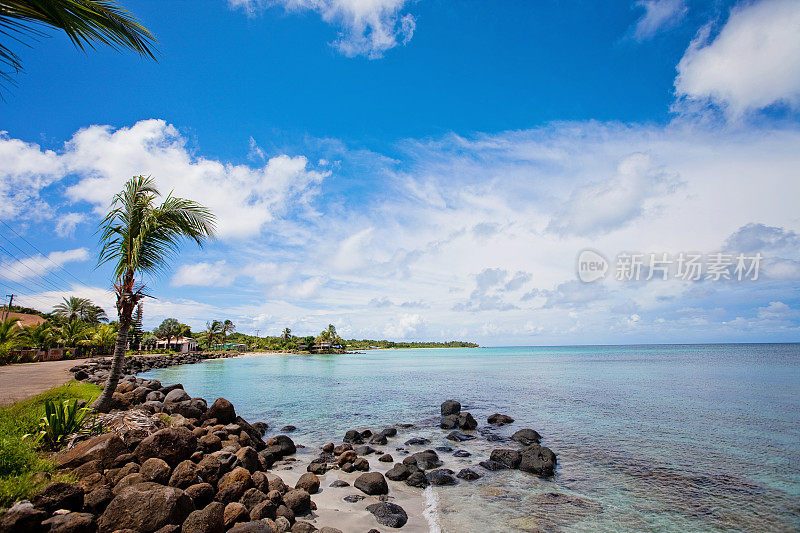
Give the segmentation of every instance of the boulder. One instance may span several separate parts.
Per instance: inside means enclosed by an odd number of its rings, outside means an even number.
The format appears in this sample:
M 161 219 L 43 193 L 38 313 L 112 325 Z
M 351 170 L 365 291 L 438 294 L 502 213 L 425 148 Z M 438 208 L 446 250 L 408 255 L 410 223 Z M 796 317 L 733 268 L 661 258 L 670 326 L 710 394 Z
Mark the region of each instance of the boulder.
M 430 443 L 430 440 L 422 437 L 412 437 L 412 438 L 408 440 L 403 444 L 408 445 L 425 445 Z
M 396 463 L 391 469 L 386 472 L 385 477 L 391 480 L 395 481 L 399 481 L 403 480 L 407 478 L 411 475 L 412 471 L 406 464 Z
M 208 419 L 214 418 L 221 424 L 227 424 L 232 422 L 237 418 L 233 404 L 224 398 L 218 398 L 208 409 L 205 414 L 205 418 Z
M 219 502 L 212 502 L 202 509 L 193 511 L 182 524 L 181 533 L 216 533 L 224 530 L 224 521 L 223 519 L 225 506 Z
M 250 521 L 249 513 L 245 506 L 238 502 L 231 502 L 225 506 L 223 516 L 224 529 L 227 529 L 231 527 L 236 523 Z
M 245 492 L 239 501 L 241 503 L 250 511 L 256 506 L 261 503 L 268 499 L 267 495 L 260 490 L 254 487 L 252 487 Z
M 356 430 L 348 430 L 345 434 L 343 441 L 344 443 L 361 444 L 363 443 L 363 438 L 360 432 Z
M 384 436 L 387 437 L 393 437 L 397 435 L 397 429 L 393 427 L 389 427 L 382 430 L 381 430 L 379 434 Z
M 429 483 L 434 486 L 455 485 L 457 481 L 452 470 L 446 469 L 436 469 L 427 473 L 426 477 Z
M 122 529 L 131 529 L 138 532 L 153 532 L 169 524 L 181 524 L 194 509 L 191 499 L 181 489 L 160 485 L 149 481 L 128 487 L 121 492 L 110 502 L 98 521 L 99 533 L 109 533 Z
M 198 472 L 201 478 L 206 482 L 208 482 L 215 486 L 226 470 L 225 466 L 217 455 L 205 455 L 198 464 Z
M 302 521 L 298 521 L 293 525 L 291 529 L 291 533 L 312 533 L 318 531 L 316 527 L 312 524 L 308 522 Z
M 366 506 L 366 510 L 374 515 L 379 524 L 389 527 L 396 528 L 401 528 L 406 524 L 408 517 L 403 508 L 396 504 L 389 502 L 380 502 Z
M 296 515 L 304 515 L 310 510 L 311 504 L 311 499 L 309 494 L 307 491 L 300 489 L 295 489 L 284 493 L 283 500 L 286 506 Z
M 453 453 L 454 458 L 455 457 L 463 458 L 467 457 L 471 457 L 471 453 L 465 450 L 458 450 Z
M 341 466 L 346 463 L 352 463 L 356 460 L 357 456 L 356 452 L 352 450 L 347 450 L 340 455 L 337 459 L 337 465 Z
M 268 519 L 239 524 L 228 530 L 228 533 L 275 533 L 276 531 L 274 526 L 274 522 Z
M 249 515 L 251 520 L 274 519 L 276 518 L 277 504 L 269 499 L 265 499 L 265 500 L 255 505 L 250 511 Z
M 79 485 L 60 482 L 56 482 L 48 485 L 36 494 L 31 501 L 36 508 L 41 509 L 50 514 L 59 509 L 66 509 L 72 511 L 78 511 L 82 510 L 84 502 L 84 490 Z
M 450 441 L 460 442 L 476 439 L 476 436 L 463 433 L 459 431 L 453 431 L 445 437 Z
M 188 429 L 181 427 L 171 427 L 157 431 L 139 443 L 134 452 L 140 463 L 152 457 L 159 457 L 173 467 L 182 461 L 188 459 L 197 450 L 197 437 Z
M 555 453 L 547 447 L 543 447 L 537 444 L 533 444 L 521 450 L 521 459 L 519 465 L 520 470 L 545 477 L 553 476 L 557 461 Z
M 381 462 L 393 462 L 393 456 L 387 453 L 379 457 L 378 461 Z
M 357 471 L 369 471 L 370 468 L 368 460 L 362 457 L 358 457 L 353 463 L 353 469 Z
M 208 483 L 203 482 L 192 485 L 185 489 L 186 494 L 191 498 L 196 509 L 201 509 L 208 505 L 214 498 L 215 494 L 213 486 Z
M 507 468 L 514 469 L 518 468 L 521 460 L 521 455 L 520 451 L 512 449 L 496 449 L 491 452 L 490 460 L 501 463 L 507 467 Z
M 489 424 L 500 426 L 510 424 L 514 422 L 514 419 L 506 415 L 498 413 L 494 413 L 496 414 L 491 415 L 486 419 Z
M 460 470 L 456 476 L 461 479 L 468 481 L 473 481 L 478 479 L 482 476 L 473 470 L 468 468 L 463 468 L 465 469 Z
M 206 453 L 212 453 L 217 451 L 222 448 L 222 443 L 221 439 L 217 436 L 212 434 L 207 434 L 200 437 L 198 443 L 199 447 Z
M 300 477 L 295 486 L 296 489 L 302 489 L 310 494 L 314 494 L 318 492 L 320 487 L 320 481 L 318 477 L 313 473 L 307 472 Z
M 477 422 L 469 412 L 459 413 L 458 422 L 458 428 L 465 430 L 472 430 L 476 429 L 478 425 Z
M 296 430 L 297 429 L 296 426 L 290 425 L 286 425 L 279 430 L 282 432 L 292 432 Z
M 403 459 L 403 463 L 407 465 L 412 464 L 423 470 L 427 470 L 439 467 L 443 464 L 434 450 L 426 450 L 421 452 L 417 452 Z
M 166 394 L 163 403 L 168 404 L 186 401 L 190 400 L 190 396 L 182 389 L 174 389 Z
M 459 415 L 453 414 L 454 415 L 449 415 L 441 417 L 440 426 L 443 429 L 454 429 L 458 427 Z
M 291 523 L 286 517 L 282 516 L 278 516 L 275 520 L 276 529 L 277 533 L 287 533 L 291 531 Z
M 508 468 L 506 465 L 497 461 L 490 460 L 486 460 L 479 463 L 480 466 L 488 470 L 493 471 L 503 470 Z
M 145 478 L 141 474 L 137 472 L 135 473 L 131 473 L 124 477 L 113 487 L 112 491 L 115 495 L 119 493 L 126 488 L 140 483 L 146 482 Z
M 44 510 L 34 508 L 30 501 L 23 500 L 16 503 L 0 517 L 0 531 L 7 533 L 25 533 L 41 531 L 43 529 L 41 525 L 48 515 Z
M 198 474 L 198 466 L 190 460 L 184 460 L 177 465 L 172 473 L 168 483 L 170 485 L 181 489 L 185 489 L 192 485 L 201 483 L 202 481 Z
M 511 439 L 524 445 L 524 446 L 528 446 L 532 444 L 536 444 L 540 443 L 541 437 L 539 433 L 532 429 L 527 428 L 519 430 L 512 435 Z
M 410 486 L 420 488 L 424 488 L 428 486 L 428 481 L 426 476 L 424 472 L 418 470 L 412 473 L 406 478 L 405 483 Z
M 253 447 L 245 446 L 236 451 L 235 455 L 239 460 L 241 466 L 252 473 L 258 470 L 261 466 L 258 453 Z
M 84 499 L 84 505 L 83 510 L 96 515 L 102 514 L 102 513 L 110 502 L 114 497 L 112 490 L 107 486 L 100 486 L 85 494 Z
M 368 495 L 380 495 L 388 493 L 388 486 L 384 477 L 380 472 L 369 472 L 361 475 L 354 481 L 353 486 Z
M 333 481 L 329 486 L 335 488 L 341 488 L 348 487 L 351 485 L 347 482 L 342 480 L 338 480 Z
M 453 400 L 447 400 L 442 403 L 440 408 L 442 416 L 455 415 L 459 414 L 461 410 L 461 405 L 459 401 Z
M 144 477 L 146 481 L 150 481 L 162 484 L 167 484 L 170 478 L 171 471 L 169 465 L 162 459 L 156 457 L 152 457 L 144 461 L 140 467 L 139 472 Z
M 253 486 L 252 479 L 248 471 L 241 467 L 234 468 L 234 470 L 223 475 L 217 484 L 218 490 L 216 499 L 226 504 L 232 501 L 238 501 L 244 494 L 247 490 Z
M 71 448 L 57 453 L 53 458 L 57 467 L 63 469 L 69 469 L 77 467 L 91 460 L 98 460 L 104 467 L 109 467 L 117 457 L 128 452 L 128 449 L 122 439 L 116 433 L 106 433 L 82 442 Z
M 50 533 L 95 533 L 97 529 L 94 515 L 89 513 L 69 512 L 69 513 L 56 515 L 44 521 L 41 525 Z

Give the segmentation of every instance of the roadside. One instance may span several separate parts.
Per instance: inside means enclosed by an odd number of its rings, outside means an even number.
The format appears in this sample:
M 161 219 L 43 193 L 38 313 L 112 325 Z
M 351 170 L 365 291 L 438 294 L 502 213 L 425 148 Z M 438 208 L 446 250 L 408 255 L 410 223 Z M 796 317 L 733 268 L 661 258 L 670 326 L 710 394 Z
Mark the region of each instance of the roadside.
M 0 406 L 7 406 L 19 401 L 27 399 L 58 386 L 62 385 L 72 380 L 74 376 L 67 370 L 80 362 L 75 360 L 62 360 L 33 363 L 24 363 L 4 366 L 0 366 Z

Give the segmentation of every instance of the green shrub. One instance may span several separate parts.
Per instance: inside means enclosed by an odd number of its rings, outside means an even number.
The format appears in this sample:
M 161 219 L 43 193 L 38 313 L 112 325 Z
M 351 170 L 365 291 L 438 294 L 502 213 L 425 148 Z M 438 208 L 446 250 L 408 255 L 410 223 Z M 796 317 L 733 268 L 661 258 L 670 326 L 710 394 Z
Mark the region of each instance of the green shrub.
M 38 459 L 32 443 L 24 441 L 17 437 L 11 437 L 3 435 L 0 439 L 0 478 L 15 475 L 21 474 L 30 470 L 32 465 L 34 465 Z
M 63 444 L 67 436 L 80 431 L 86 418 L 92 411 L 88 408 L 78 408 L 78 399 L 71 399 L 60 402 L 48 400 L 45 404 L 45 414 L 40 420 L 37 433 L 24 434 L 23 440 L 33 437 L 35 443 L 51 450 L 56 450 Z

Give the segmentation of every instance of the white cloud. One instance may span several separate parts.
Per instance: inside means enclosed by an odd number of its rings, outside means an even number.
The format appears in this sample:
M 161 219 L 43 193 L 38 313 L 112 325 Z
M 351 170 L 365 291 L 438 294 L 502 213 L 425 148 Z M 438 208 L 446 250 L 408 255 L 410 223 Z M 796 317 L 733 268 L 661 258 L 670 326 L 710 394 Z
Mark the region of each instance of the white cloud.
M 78 224 L 85 222 L 87 218 L 86 214 L 78 213 L 68 213 L 64 215 L 58 215 L 57 217 L 55 230 L 57 235 L 61 237 L 65 237 L 72 236 Z
M 677 68 L 678 74 L 675 85 L 677 95 L 689 103 L 712 103 L 723 107 L 730 117 L 737 118 L 748 112 L 765 108 L 774 104 L 785 104 L 797 110 L 800 106 L 800 7 L 798 0 L 763 0 L 752 3 L 744 2 L 731 10 L 729 18 L 717 35 L 712 37 L 710 25 L 702 29 L 686 51 Z
M 399 45 L 406 45 L 413 35 L 417 23 L 411 14 L 402 12 L 408 0 L 227 0 L 231 8 L 244 10 L 248 15 L 252 16 L 269 7 L 282 6 L 288 11 L 315 11 L 327 22 L 341 28 L 338 39 L 331 44 L 343 54 L 350 57 L 363 55 L 372 58 L 381 58 L 384 52 Z
M 194 264 L 187 264 L 179 267 L 173 277 L 171 283 L 174 286 L 204 286 L 208 287 L 227 286 L 231 285 L 234 281 L 235 275 L 227 265 L 225 260 L 221 260 L 214 263 L 202 262 Z
M 417 314 L 404 314 L 397 317 L 386 325 L 384 332 L 387 338 L 392 339 L 408 339 L 420 334 L 426 325 L 421 315 Z
M 311 204 L 320 183 L 330 173 L 309 169 L 307 159 L 302 156 L 279 155 L 269 159 L 261 168 L 229 164 L 201 157 L 194 157 L 176 128 L 162 120 L 143 120 L 131 126 L 114 130 L 107 126 L 90 126 L 75 133 L 60 153 L 42 150 L 39 146 L 0 136 L 0 156 L 5 156 L 0 176 L 0 210 L 9 197 L 17 202 L 21 198 L 38 199 L 42 188 L 71 174 L 78 175 L 78 181 L 67 188 L 66 196 L 74 202 L 85 201 L 93 205 L 97 214 L 104 213 L 114 195 L 131 176 L 141 174 L 154 176 L 161 191 L 191 198 L 210 208 L 218 216 L 218 232 L 221 237 L 250 237 L 258 234 L 272 221 L 287 214 L 290 208 L 298 213 L 313 212 Z
M 21 281 L 32 278 L 39 278 L 51 272 L 68 263 L 85 261 L 89 259 L 89 252 L 87 248 L 80 248 L 64 251 L 54 251 L 49 253 L 46 257 L 39 254 L 17 260 L 5 259 L 0 264 L 0 278 L 4 278 L 12 281 Z
M 63 169 L 63 163 L 55 152 L 48 150 L 41 150 L 38 145 L 11 138 L 6 131 L 0 131 L 0 160 L 2 164 L 0 171 L 0 219 L 10 219 L 38 211 L 44 204 L 40 198 L 41 191 L 59 179 Z
M 642 41 L 650 38 L 660 32 L 673 26 L 682 20 L 688 10 L 685 4 L 684 0 L 639 0 L 634 4 L 638 7 L 644 8 L 644 12 L 640 18 L 636 22 L 633 32 L 633 37 L 637 40 Z

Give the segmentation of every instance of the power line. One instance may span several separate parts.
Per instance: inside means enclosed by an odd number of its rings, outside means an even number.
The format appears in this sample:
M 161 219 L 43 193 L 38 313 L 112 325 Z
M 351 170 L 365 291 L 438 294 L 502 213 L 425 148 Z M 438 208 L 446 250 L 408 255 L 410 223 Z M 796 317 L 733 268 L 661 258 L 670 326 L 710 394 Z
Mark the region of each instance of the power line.
M 10 226 L 4 221 L 0 219 L 0 222 L 10 230 L 16 235 L 30 246 L 42 256 L 75 280 L 83 285 L 86 284 L 71 273 L 53 261 L 34 245 Z
M 62 293 L 62 289 L 54 284 L 40 273 L 36 271 L 17 257 L 16 255 L 9 251 L 0 244 L 0 251 L 4 252 L 10 256 L 20 264 L 32 272 L 34 276 L 33 279 L 34 282 L 39 282 L 37 278 L 41 278 L 42 282 L 46 282 L 50 285 L 51 289 L 45 289 L 50 290 L 52 289 Z M 16 273 L 19 275 L 19 272 Z
M 44 269 L 42 271 L 54 276 L 64 283 L 68 286 L 72 283 L 67 281 L 56 273 L 55 271 L 50 270 L 47 266 L 42 264 L 36 256 L 28 256 L 27 259 L 35 262 Z M 20 252 L 24 255 L 28 253 L 20 248 L 12 241 L 5 236 L 0 234 L 0 236 L 4 239 Z M 39 256 L 46 259 L 56 266 L 60 268 L 57 263 L 53 262 L 49 257 L 45 256 L 37 250 Z

